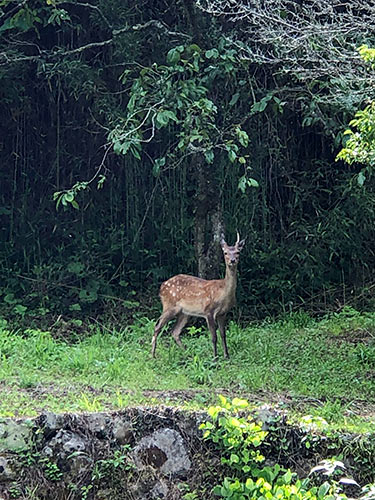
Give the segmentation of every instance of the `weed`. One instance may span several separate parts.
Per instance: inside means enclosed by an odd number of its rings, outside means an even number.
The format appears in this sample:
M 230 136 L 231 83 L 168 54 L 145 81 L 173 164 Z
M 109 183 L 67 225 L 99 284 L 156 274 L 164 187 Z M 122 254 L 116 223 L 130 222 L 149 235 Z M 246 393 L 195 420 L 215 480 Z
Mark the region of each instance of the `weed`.
M 89 412 L 96 412 L 103 411 L 103 407 L 101 401 L 96 397 L 91 398 L 86 395 L 87 394 L 82 393 L 81 396 L 78 401 L 78 405 L 81 410 Z
M 116 396 L 115 405 L 118 409 L 125 408 L 130 405 L 129 404 L 131 398 L 130 398 L 129 394 L 122 394 L 120 390 L 117 389 L 115 392 Z
M 128 453 L 130 449 L 129 445 L 125 445 L 119 450 L 115 450 L 112 457 L 104 459 L 97 461 L 94 467 L 92 474 L 92 481 L 100 481 L 104 478 L 111 479 L 115 473 L 119 471 L 129 471 L 133 470 L 134 466 L 129 460 Z
M 57 464 L 51 461 L 47 458 L 44 458 L 39 460 L 39 462 L 43 468 L 44 474 L 47 479 L 51 481 L 58 481 L 62 478 L 63 474 L 59 468 Z
M 16 499 L 20 497 L 22 493 L 20 486 L 16 483 L 12 484 L 11 484 L 8 490 L 10 500 L 11 499 Z
M 87 485 L 85 485 L 81 487 L 81 500 L 85 500 L 87 499 L 89 494 L 93 487 L 93 485 L 91 484 Z
M 23 449 L 18 452 L 19 461 L 24 467 L 28 468 L 32 468 L 39 467 L 43 472 L 45 478 L 51 481 L 58 481 L 62 478 L 63 474 L 56 463 L 52 461 L 47 457 L 42 456 L 40 452 L 32 449 Z
M 194 355 L 194 357 L 190 367 L 191 371 L 190 377 L 192 381 L 200 385 L 204 384 L 209 386 L 212 382 L 212 374 L 211 376 L 212 368 L 212 361 L 207 361 L 206 359 L 202 359 L 199 355 Z

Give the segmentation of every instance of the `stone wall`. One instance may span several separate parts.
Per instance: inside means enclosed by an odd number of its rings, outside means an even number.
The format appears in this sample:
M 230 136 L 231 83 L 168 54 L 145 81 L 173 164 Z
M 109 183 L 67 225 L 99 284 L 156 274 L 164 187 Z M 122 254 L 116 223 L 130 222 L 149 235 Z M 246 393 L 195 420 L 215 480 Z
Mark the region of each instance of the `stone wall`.
M 144 408 L 137 406 L 120 412 L 58 415 L 47 412 L 34 419 L 0 419 L 0 500 L 116 500 L 161 499 L 170 500 L 195 499 L 210 500 L 212 487 L 224 472 L 219 453 L 211 443 L 203 441 L 199 429 L 199 424 L 208 418 L 204 412 L 189 412 L 167 407 Z M 373 436 L 327 435 L 309 432 L 305 429 L 287 424 L 285 416 L 267 409 L 259 411 L 256 416 L 270 432 L 264 453 L 269 463 L 278 462 L 303 476 L 323 458 L 341 454 L 353 476 L 363 482 L 375 481 L 375 441 Z
M 37 499 L 91 499 L 100 500 L 164 498 L 169 499 L 179 499 L 196 484 L 202 454 L 208 453 L 199 436 L 198 425 L 207 415 L 183 412 L 169 408 L 135 408 L 122 412 L 56 415 L 48 412 L 34 419 L 0 419 L 0 500 L 31 498 L 32 491 Z

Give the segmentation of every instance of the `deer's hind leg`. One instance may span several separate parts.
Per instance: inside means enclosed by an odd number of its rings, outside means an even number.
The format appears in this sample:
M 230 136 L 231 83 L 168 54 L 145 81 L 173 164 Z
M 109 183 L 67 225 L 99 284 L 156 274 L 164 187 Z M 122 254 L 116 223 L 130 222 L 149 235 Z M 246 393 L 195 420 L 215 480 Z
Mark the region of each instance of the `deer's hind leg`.
M 164 311 L 158 320 L 155 327 L 153 336 L 152 341 L 152 349 L 151 351 L 152 357 L 155 357 L 156 346 L 157 344 L 157 338 L 164 325 L 176 316 L 177 316 L 180 310 L 179 308 L 172 308 Z
M 180 313 L 177 319 L 177 321 L 171 333 L 175 341 L 180 348 L 185 349 L 185 347 L 182 343 L 180 339 L 180 335 L 182 330 L 188 321 L 189 317 L 189 316 L 183 313 Z

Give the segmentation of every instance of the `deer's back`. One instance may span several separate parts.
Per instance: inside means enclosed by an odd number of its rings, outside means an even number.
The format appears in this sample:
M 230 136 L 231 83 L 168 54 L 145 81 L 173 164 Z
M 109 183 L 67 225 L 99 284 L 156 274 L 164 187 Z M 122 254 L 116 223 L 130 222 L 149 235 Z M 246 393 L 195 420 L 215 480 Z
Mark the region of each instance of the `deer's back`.
M 160 290 L 160 295 L 164 310 L 170 307 L 176 307 L 186 314 L 194 316 L 204 316 L 211 310 L 215 315 L 226 312 L 231 306 L 231 300 L 225 299 L 225 283 L 223 279 L 215 280 L 208 280 L 184 274 L 179 274 L 162 283 Z

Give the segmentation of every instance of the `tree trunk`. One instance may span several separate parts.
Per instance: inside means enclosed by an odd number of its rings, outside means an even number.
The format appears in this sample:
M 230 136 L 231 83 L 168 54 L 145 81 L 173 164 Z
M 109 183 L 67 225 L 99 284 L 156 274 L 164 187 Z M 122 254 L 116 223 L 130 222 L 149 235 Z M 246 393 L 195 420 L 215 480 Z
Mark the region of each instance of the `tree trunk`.
M 198 264 L 198 276 L 205 279 L 213 279 L 219 277 L 220 264 L 222 260 L 222 254 L 220 246 L 220 239 L 223 231 L 221 201 L 221 196 L 217 185 L 214 165 L 207 165 L 201 157 L 198 156 L 195 168 L 197 183 L 197 190 L 195 202 L 195 246 Z

